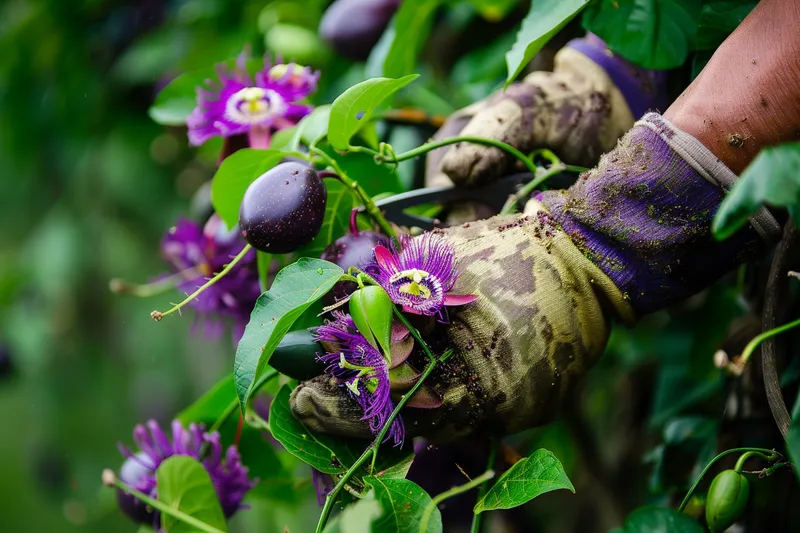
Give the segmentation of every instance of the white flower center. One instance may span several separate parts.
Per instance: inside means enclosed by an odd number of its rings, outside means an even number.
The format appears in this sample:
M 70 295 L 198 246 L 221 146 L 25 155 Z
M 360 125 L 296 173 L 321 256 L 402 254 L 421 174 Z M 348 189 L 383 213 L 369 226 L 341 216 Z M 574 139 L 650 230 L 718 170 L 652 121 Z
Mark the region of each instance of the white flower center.
M 407 282 L 401 284 L 398 288 L 400 293 L 408 294 L 426 299 L 431 297 L 431 292 L 429 288 L 422 284 L 422 281 L 430 275 L 427 271 L 416 269 L 405 270 L 396 273 L 390 277 L 390 283 L 394 284 L 402 280 Z
M 287 106 L 281 96 L 275 91 L 258 87 L 246 87 L 231 96 L 226 104 L 226 115 L 230 120 L 243 125 L 251 125 L 261 123 L 272 117 L 281 115 Z

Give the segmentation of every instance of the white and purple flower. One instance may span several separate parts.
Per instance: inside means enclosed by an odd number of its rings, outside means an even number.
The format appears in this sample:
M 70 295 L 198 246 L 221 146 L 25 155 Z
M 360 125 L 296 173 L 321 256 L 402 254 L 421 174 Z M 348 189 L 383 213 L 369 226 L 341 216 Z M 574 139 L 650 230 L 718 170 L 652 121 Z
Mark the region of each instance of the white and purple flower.
M 161 463 L 168 458 L 176 455 L 189 456 L 200 461 L 209 474 L 219 499 L 224 515 L 229 517 L 242 507 L 242 501 L 247 492 L 257 484 L 248 477 L 248 469 L 242 464 L 240 456 L 235 446 L 229 446 L 223 458 L 219 432 L 205 433 L 202 427 L 192 423 L 186 430 L 178 420 L 172 422 L 172 439 L 168 438 L 156 421 L 151 420 L 145 425 L 138 424 L 133 431 L 133 439 L 139 451 L 135 453 L 120 443 L 119 448 L 126 460 L 120 471 L 119 479 L 128 486 L 157 499 L 156 471 Z M 152 523 L 157 532 L 161 529 L 159 513 L 152 510 L 147 505 L 128 493 L 117 491 L 119 507 L 138 523 Z M 208 450 L 203 454 L 205 446 Z
M 388 360 L 361 335 L 349 315 L 334 310 L 335 320 L 317 328 L 316 332 L 317 340 L 336 346 L 339 351 L 327 353 L 319 356 L 319 360 L 327 364 L 326 372 L 339 379 L 363 410 L 363 420 L 368 420 L 371 431 L 375 434 L 380 432 L 395 407 L 391 397 L 391 385 L 389 373 L 393 363 Z M 401 418 L 397 417 L 393 422 L 385 440 L 392 439 L 396 446 L 402 444 L 405 432 Z M 411 349 L 395 362 L 400 365 Z
M 245 52 L 239 56 L 235 69 L 229 69 L 222 63 L 217 68 L 218 81 L 207 80 L 204 87 L 197 87 L 197 106 L 187 119 L 188 133 L 190 144 L 197 146 L 216 136 L 229 137 L 248 133 L 251 148 L 268 148 L 271 135 L 274 131 L 293 126 L 302 118 L 311 112 L 312 107 L 298 103 L 316 91 L 319 72 L 293 63 L 272 65 L 265 56 L 263 69 L 251 76 L 246 67 L 248 56 Z
M 375 261 L 364 269 L 387 291 L 393 302 L 402 306 L 403 311 L 419 315 L 436 316 L 442 321 L 446 320 L 445 306 L 465 305 L 476 300 L 476 295 L 460 295 L 450 293 L 457 279 L 457 273 L 454 266 L 454 249 L 442 236 L 431 233 L 426 233 L 418 237 L 400 236 L 400 250 L 394 246 L 390 249 L 379 245 L 374 250 Z

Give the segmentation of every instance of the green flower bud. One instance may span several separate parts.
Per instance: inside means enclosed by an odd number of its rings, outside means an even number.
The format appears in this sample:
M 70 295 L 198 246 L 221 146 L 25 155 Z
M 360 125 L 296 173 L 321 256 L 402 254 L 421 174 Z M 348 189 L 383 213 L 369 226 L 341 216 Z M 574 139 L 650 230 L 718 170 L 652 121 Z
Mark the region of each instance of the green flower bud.
M 393 306 L 389 296 L 383 288 L 375 285 L 370 285 L 357 290 L 351 295 L 349 303 L 349 311 L 355 325 L 369 343 L 383 354 L 387 361 L 391 361 L 392 314 Z
M 733 470 L 726 470 L 719 473 L 712 482 L 708 492 L 705 513 L 707 524 L 712 533 L 722 532 L 735 523 L 742 513 L 747 503 L 749 495 L 749 481 L 744 475 Z

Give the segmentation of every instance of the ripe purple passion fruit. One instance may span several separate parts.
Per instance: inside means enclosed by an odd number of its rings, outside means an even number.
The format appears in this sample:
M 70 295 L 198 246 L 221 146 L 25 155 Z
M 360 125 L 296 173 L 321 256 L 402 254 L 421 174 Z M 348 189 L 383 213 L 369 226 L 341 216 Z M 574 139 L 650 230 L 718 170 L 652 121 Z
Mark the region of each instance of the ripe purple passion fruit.
M 278 165 L 255 180 L 246 191 L 241 204 L 239 215 L 239 224 L 243 237 L 256 249 L 271 253 L 285 253 L 292 252 L 311 241 L 320 230 L 324 217 L 327 198 L 327 191 L 322 180 L 314 169 L 304 164 L 295 162 L 286 162 Z
M 383 235 L 370 231 L 358 231 L 351 222 L 351 233 L 341 237 L 328 246 L 321 255 L 321 259 L 337 264 L 341 268 L 346 271 L 351 267 L 360 267 L 372 259 L 374 247 L 378 245 L 389 246 L 389 239 Z M 324 302 L 329 305 L 350 295 L 357 287 L 356 283 L 348 281 L 343 281 L 337 283 Z

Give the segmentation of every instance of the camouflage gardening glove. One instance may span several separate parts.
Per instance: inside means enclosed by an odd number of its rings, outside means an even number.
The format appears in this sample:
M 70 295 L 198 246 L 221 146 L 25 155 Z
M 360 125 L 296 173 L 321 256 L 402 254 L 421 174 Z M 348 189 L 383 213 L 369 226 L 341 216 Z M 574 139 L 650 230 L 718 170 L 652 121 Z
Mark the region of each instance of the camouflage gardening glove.
M 439 354 L 449 345 L 455 354 L 435 370 L 425 383 L 440 401 L 424 408 L 407 407 L 401 412 L 407 436 L 421 435 L 444 441 L 473 434 L 509 434 L 546 422 L 554 416 L 560 403 L 604 351 L 612 319 L 632 322 L 637 316 L 679 301 L 713 282 L 779 233 L 779 225 L 765 209 L 754 216 L 749 226 L 724 242 L 715 242 L 709 230 L 714 213 L 736 176 L 699 142 L 654 113 L 646 115 L 593 170 L 583 174 L 570 190 L 544 192 L 529 202 L 523 215 L 499 217 L 432 232 L 453 247 L 457 277 L 452 293 L 478 295 L 474 303 L 450 308 L 448 324 L 425 334 Z M 376 431 L 365 418 L 371 417 L 369 390 L 356 396 L 335 377 L 324 375 L 298 385 L 291 397 L 292 413 L 313 430 L 347 436 L 368 437 Z M 425 359 L 408 358 L 419 371 Z M 396 443 L 402 428 L 392 428 Z M 393 402 L 399 397 L 392 379 Z
M 584 38 L 573 40 L 555 56 L 553 72 L 532 72 L 523 81 L 451 115 L 435 136 L 436 140 L 458 135 L 473 136 L 502 140 L 526 153 L 538 148 L 549 148 L 567 163 L 588 166 L 594 165 L 601 154 L 611 149 L 619 138 L 649 109 L 664 109 L 666 103 L 663 91 L 663 73 L 638 68 L 613 54 L 599 38 L 591 34 Z M 489 146 L 467 143 L 460 143 L 435 150 L 429 154 L 426 164 L 426 181 L 429 186 L 450 184 L 450 179 L 458 185 L 476 186 L 511 172 L 516 161 L 505 152 Z

